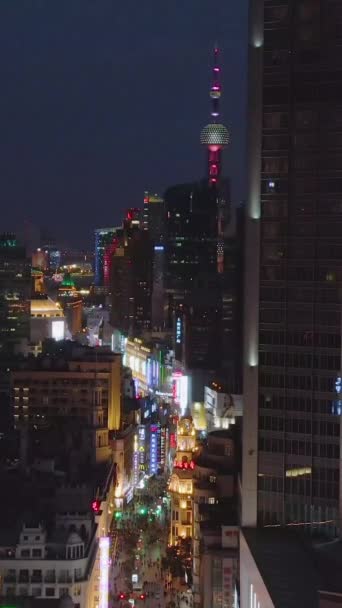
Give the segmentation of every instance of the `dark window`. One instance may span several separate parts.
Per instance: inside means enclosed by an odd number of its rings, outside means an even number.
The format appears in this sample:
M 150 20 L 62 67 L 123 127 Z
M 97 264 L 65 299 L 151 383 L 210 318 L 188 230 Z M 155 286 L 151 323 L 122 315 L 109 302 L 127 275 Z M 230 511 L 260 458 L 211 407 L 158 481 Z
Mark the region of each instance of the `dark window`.
M 55 595 L 55 590 L 56 589 L 52 588 L 47 587 L 45 591 L 46 596 L 49 597 L 54 597 Z

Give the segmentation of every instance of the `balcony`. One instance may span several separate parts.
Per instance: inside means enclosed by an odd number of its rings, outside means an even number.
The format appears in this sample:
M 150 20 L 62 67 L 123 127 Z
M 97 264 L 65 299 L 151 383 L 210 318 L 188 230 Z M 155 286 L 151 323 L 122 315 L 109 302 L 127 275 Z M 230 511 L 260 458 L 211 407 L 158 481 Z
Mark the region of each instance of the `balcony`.
M 16 573 L 12 573 L 10 574 L 6 574 L 4 577 L 4 582 L 7 583 L 15 583 L 17 580 Z
M 19 583 L 29 583 L 29 574 L 20 573 L 19 576 Z
M 49 573 L 45 575 L 44 580 L 45 583 L 56 583 L 56 577 L 55 573 Z
M 31 583 L 41 583 L 42 581 L 42 574 L 32 574 L 31 577 Z

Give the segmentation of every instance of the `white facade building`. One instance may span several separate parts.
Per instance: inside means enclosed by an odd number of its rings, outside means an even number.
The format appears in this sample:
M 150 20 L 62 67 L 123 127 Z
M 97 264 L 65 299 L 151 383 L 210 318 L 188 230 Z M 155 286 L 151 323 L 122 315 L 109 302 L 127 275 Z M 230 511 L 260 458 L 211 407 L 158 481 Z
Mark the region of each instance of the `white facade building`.
M 32 299 L 30 305 L 30 339 L 33 344 L 37 344 L 42 342 L 48 338 L 53 338 L 56 340 L 63 340 L 65 337 L 65 319 L 63 311 L 59 303 L 55 302 L 51 298 L 47 297 L 46 298 Z
M 9 532 L 8 539 L 2 534 L 0 538 L 0 596 L 8 598 L 9 605 L 18 597 L 30 597 L 42 599 L 56 599 L 69 594 L 76 608 L 106 608 L 106 597 L 108 593 L 108 584 L 109 558 L 107 562 L 107 567 L 103 568 L 103 549 L 108 555 L 108 547 L 111 521 L 114 508 L 114 486 L 108 477 L 104 495 L 89 506 L 93 511 L 58 513 L 55 517 L 53 531 L 49 531 L 40 523 L 24 523 L 19 533 L 14 530 Z M 101 542 L 106 538 L 106 543 Z

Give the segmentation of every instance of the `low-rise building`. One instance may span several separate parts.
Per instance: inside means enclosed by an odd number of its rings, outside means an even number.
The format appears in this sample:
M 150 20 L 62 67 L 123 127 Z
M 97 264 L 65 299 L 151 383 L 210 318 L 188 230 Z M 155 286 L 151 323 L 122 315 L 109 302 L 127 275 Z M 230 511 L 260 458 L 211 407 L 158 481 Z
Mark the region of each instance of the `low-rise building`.
M 238 550 L 239 532 L 237 526 L 229 526 L 221 525 L 218 521 L 215 526 L 211 525 L 202 527 L 202 533 L 201 564 L 199 582 L 199 595 L 201 599 L 200 604 L 202 608 L 211 608 L 216 605 L 226 606 L 228 608 L 238 608 L 237 588 L 236 586 L 238 578 Z
M 187 415 L 179 420 L 177 427 L 177 446 L 175 459 L 172 473 L 169 484 L 169 490 L 171 498 L 171 508 L 170 543 L 175 545 L 181 539 L 192 538 L 193 532 L 193 475 L 194 463 L 193 459 L 196 445 L 196 437 L 194 425 L 191 416 Z
M 69 594 L 76 608 L 96 608 L 101 602 L 101 594 L 108 593 L 108 587 L 104 590 L 98 582 L 108 576 L 107 567 L 103 568 L 103 555 L 108 560 L 110 523 L 113 517 L 115 468 L 111 467 L 102 469 L 104 474 L 85 485 L 69 485 L 56 476 L 50 476 L 50 496 L 39 499 L 39 509 L 33 509 L 29 502 L 29 479 L 25 481 L 27 492 L 22 495 L 22 505 L 18 505 L 20 516 L 16 513 L 11 525 L 9 519 L 11 515 L 2 508 L 3 514 L 0 527 L 0 596 L 7 599 L 7 605 L 16 605 L 16 598 L 58 599 Z M 44 490 L 37 485 L 37 476 L 32 476 L 32 484 L 39 492 Z M 93 494 L 96 483 L 98 490 Z M 18 485 L 22 481 L 18 477 Z
M 32 344 L 41 345 L 43 341 L 49 338 L 52 338 L 56 340 L 63 340 L 65 337 L 65 319 L 62 306 L 47 296 L 42 295 L 42 296 L 31 299 L 30 308 L 31 319 L 30 322 L 30 340 Z
M 203 568 L 206 569 L 203 550 L 206 538 L 210 545 L 211 536 L 215 536 L 215 543 L 221 547 L 221 524 L 231 527 L 237 531 L 237 512 L 236 479 L 237 475 L 234 437 L 230 430 L 218 430 L 208 434 L 207 442 L 194 458 L 193 485 L 193 566 L 192 574 L 193 578 L 194 606 L 211 606 L 207 591 L 206 600 L 203 595 Z M 238 554 L 235 550 L 234 575 L 231 579 L 235 586 Z

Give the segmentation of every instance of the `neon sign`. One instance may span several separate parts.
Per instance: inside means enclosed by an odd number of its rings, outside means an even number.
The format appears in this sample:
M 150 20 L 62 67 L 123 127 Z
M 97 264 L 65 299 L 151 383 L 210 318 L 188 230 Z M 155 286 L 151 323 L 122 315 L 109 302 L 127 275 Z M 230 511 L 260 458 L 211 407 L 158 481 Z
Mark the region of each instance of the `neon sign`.
M 150 456 L 149 471 L 151 475 L 157 473 L 158 463 L 158 437 L 160 430 L 158 425 L 152 424 L 150 427 Z
M 180 317 L 178 317 L 176 321 L 176 342 L 177 344 L 181 344 L 182 338 L 182 321 Z
M 96 499 L 92 503 L 92 510 L 96 513 L 98 513 L 100 510 L 100 503 L 101 505 L 100 501 Z
M 99 596 L 99 608 L 108 608 L 108 594 L 109 572 L 109 547 L 110 541 L 109 537 L 101 537 L 99 542 L 100 554 L 100 573 Z
M 185 462 L 179 461 L 175 461 L 174 464 L 174 468 L 179 469 L 188 469 L 192 470 L 195 468 L 195 464 L 194 461 L 187 462 L 186 460 Z

